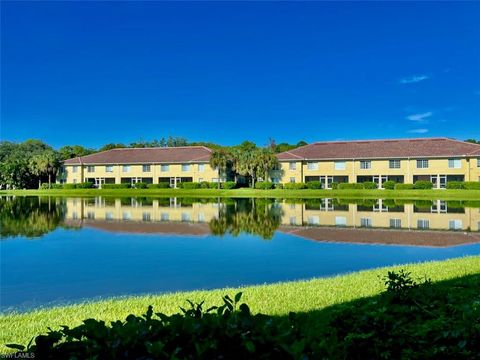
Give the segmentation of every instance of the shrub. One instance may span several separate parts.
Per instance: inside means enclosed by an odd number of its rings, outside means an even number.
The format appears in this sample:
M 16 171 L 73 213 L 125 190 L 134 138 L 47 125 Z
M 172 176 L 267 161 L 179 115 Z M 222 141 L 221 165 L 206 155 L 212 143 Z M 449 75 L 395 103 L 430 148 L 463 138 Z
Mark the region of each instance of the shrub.
M 209 182 L 208 185 L 210 189 L 218 189 L 218 182 Z
M 67 183 L 63 185 L 63 189 L 75 189 L 77 184 Z
M 206 181 L 202 181 L 201 183 L 200 181 L 200 188 L 203 189 L 209 189 L 210 187 L 210 183 Z
M 236 187 L 236 183 L 233 181 L 227 181 L 223 183 L 222 184 L 222 188 L 225 189 L 234 189 Z
M 480 181 L 474 181 L 470 182 L 465 182 L 465 189 L 470 190 L 480 190 Z
M 433 183 L 429 181 L 420 180 L 415 182 L 414 187 L 416 189 L 432 189 L 433 187 Z
M 103 184 L 102 187 L 104 189 L 127 189 L 131 187 L 131 184 L 129 183 L 122 183 L 118 184 Z
M 363 182 L 364 189 L 377 189 L 378 184 L 374 182 Z
M 47 189 L 63 189 L 63 184 L 55 183 L 51 183 L 49 188 L 49 184 L 47 183 L 42 183 L 40 187 L 40 189 L 44 190 Z
M 309 181 L 311 182 L 307 182 L 307 184 L 306 184 L 309 190 L 310 189 L 321 189 L 322 187 L 322 185 L 320 181 Z
M 451 182 L 447 182 L 446 187 L 448 189 L 465 189 L 465 182 L 461 181 L 449 181 Z
M 397 185 L 396 183 L 394 189 L 397 190 L 410 190 L 415 188 L 414 185 L 415 184 L 411 184 L 399 183 Z
M 284 189 L 284 185 L 280 183 L 276 183 L 274 187 L 276 189 Z
M 84 182 L 76 184 L 76 188 L 79 189 L 84 189 L 93 188 L 93 185 L 95 185 L 91 182 Z
M 192 182 L 184 182 L 179 184 L 179 187 L 183 189 L 198 189 L 202 186 L 201 185 L 200 183 Z
M 272 189 L 274 185 L 272 182 L 258 182 L 255 184 L 255 188 L 258 189 L 266 190 L 271 189 Z
M 338 189 L 364 189 L 364 187 L 363 183 L 341 183 L 338 185 Z
M 148 184 L 143 182 L 136 182 L 138 183 L 134 184 L 134 188 L 139 189 L 146 189 L 148 186 Z
M 285 189 L 294 190 L 307 189 L 307 185 L 304 183 L 288 183 L 284 184 L 284 186 Z
M 334 190 L 338 189 L 338 187 L 339 183 L 337 182 L 332 182 L 331 185 L 332 189 Z
M 383 184 L 383 188 L 385 189 L 392 190 L 395 188 L 396 183 L 393 181 L 385 181 Z
M 152 189 L 163 189 L 170 188 L 170 184 L 166 182 L 161 182 L 157 184 L 147 184 L 147 188 Z

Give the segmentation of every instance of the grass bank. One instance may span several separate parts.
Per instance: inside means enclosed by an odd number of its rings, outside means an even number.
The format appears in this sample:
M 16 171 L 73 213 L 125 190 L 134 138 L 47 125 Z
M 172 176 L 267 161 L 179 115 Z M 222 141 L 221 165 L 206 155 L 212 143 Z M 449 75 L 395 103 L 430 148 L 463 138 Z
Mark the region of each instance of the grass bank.
M 429 277 L 435 282 L 464 277 L 480 273 L 480 256 L 476 256 L 437 262 L 430 262 L 369 270 L 335 277 L 248 287 L 237 289 L 230 288 L 205 291 L 184 292 L 162 295 L 148 295 L 81 303 L 70 306 L 40 309 L 25 313 L 0 314 L 0 354 L 9 351 L 3 344 L 8 343 L 19 343 L 26 344 L 33 337 L 41 333 L 45 333 L 48 327 L 55 329 L 62 325 L 72 326 L 80 324 L 83 319 L 93 318 L 109 321 L 123 319 L 130 313 L 139 315 L 144 313 L 148 305 L 153 305 L 155 311 L 171 314 L 179 312 L 179 306 L 186 306 L 186 298 L 197 302 L 205 300 L 205 308 L 218 304 L 221 297 L 226 294 L 232 296 L 240 290 L 244 293 L 242 301 L 249 305 L 253 313 L 260 313 L 277 316 L 285 316 L 291 311 L 301 313 L 316 311 L 338 304 L 350 302 L 380 294 L 385 288 L 382 278 L 386 275 L 387 270 L 405 269 L 412 272 L 413 277 Z
M 367 199 L 380 198 L 425 199 L 460 200 L 480 200 L 480 190 L 362 190 L 286 190 L 282 189 L 262 190 L 246 188 L 228 190 L 220 189 L 197 189 L 193 190 L 185 189 L 76 189 L 66 190 L 62 189 L 42 190 L 13 190 L 9 191 L 1 190 L 0 195 L 39 196 L 58 196 L 79 197 L 102 196 L 115 197 L 126 196 L 182 197 L 194 197 L 198 198 L 213 197 L 246 197 L 279 198 L 317 198 L 321 197 L 356 198 L 363 198 Z

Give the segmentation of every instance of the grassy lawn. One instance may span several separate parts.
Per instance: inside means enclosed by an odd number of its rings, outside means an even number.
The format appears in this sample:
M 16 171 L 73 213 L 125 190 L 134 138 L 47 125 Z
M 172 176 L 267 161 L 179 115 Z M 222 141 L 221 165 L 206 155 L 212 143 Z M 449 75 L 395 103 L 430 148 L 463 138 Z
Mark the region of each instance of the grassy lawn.
M 186 306 L 186 298 L 197 302 L 205 300 L 205 308 L 219 304 L 220 297 L 226 294 L 232 296 L 240 290 L 244 293 L 242 301 L 249 305 L 253 313 L 261 313 L 281 317 L 286 315 L 291 311 L 299 313 L 312 313 L 326 308 L 357 301 L 380 294 L 385 288 L 383 278 L 389 270 L 405 269 L 412 272 L 413 277 L 429 277 L 435 283 L 447 280 L 470 277 L 470 282 L 475 281 L 477 287 L 480 270 L 480 256 L 476 256 L 437 262 L 430 262 L 369 270 L 335 277 L 246 287 L 239 289 L 222 289 L 207 291 L 199 291 L 157 295 L 138 296 L 104 300 L 95 302 L 85 302 L 70 306 L 40 309 L 25 313 L 13 313 L 0 315 L 0 353 L 10 352 L 2 344 L 9 343 L 26 344 L 33 336 L 46 332 L 48 326 L 56 330 L 61 325 L 79 325 L 83 319 L 92 318 L 107 320 L 125 319 L 128 314 L 144 314 L 148 305 L 153 305 L 154 311 L 170 314 L 179 312 L 179 306 Z M 461 285 L 455 292 L 462 291 Z
M 64 190 L 62 189 L 54 190 L 15 190 L 9 191 L 1 190 L 0 195 L 64 196 L 76 197 L 95 196 L 144 196 L 167 197 L 257 197 L 282 198 L 309 198 L 328 197 L 351 198 L 390 198 L 419 199 L 465 200 L 480 200 L 480 190 L 308 190 L 285 190 L 281 189 L 267 190 L 261 190 L 246 188 L 226 190 L 210 189 L 198 189 L 194 190 L 182 189 L 81 189 Z

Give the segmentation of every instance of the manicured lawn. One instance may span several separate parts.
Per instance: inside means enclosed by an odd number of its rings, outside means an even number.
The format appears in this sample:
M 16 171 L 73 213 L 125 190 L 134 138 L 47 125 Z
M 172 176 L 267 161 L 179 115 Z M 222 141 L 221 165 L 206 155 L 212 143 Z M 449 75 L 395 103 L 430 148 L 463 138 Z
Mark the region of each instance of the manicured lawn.
M 186 306 L 185 300 L 190 299 L 197 302 L 205 300 L 205 308 L 219 304 L 220 297 L 226 294 L 232 296 L 240 290 L 244 293 L 242 301 L 249 305 L 253 313 L 260 313 L 278 316 L 285 316 L 290 312 L 307 313 L 317 311 L 337 304 L 346 303 L 368 297 L 376 296 L 386 289 L 383 278 L 389 270 L 405 269 L 412 272 L 413 277 L 430 277 L 434 283 L 446 280 L 474 275 L 478 276 L 469 282 L 478 280 L 480 272 L 480 256 L 475 256 L 439 262 L 432 262 L 371 270 L 341 276 L 304 281 L 245 287 L 240 289 L 221 289 L 209 291 L 199 291 L 161 295 L 138 296 L 83 303 L 70 306 L 36 310 L 26 313 L 0 314 L 0 353 L 8 351 L 2 344 L 9 343 L 26 344 L 33 337 L 41 333 L 45 333 L 48 327 L 55 329 L 62 325 L 78 325 L 83 320 L 89 318 L 108 320 L 124 319 L 130 313 L 139 315 L 145 313 L 147 305 L 153 305 L 154 311 L 170 314 L 179 312 L 179 306 Z M 455 288 L 457 293 L 463 290 L 461 286 Z
M 193 190 L 183 189 L 79 189 L 65 190 L 61 189 L 57 190 L 24 190 L 0 191 L 0 195 L 22 195 L 43 196 L 47 195 L 56 196 L 144 196 L 167 197 L 257 197 L 284 198 L 309 198 L 328 197 L 351 198 L 393 198 L 416 199 L 469 200 L 480 200 L 480 190 L 308 190 L 285 190 L 281 189 L 269 190 L 261 190 L 246 188 L 226 190 L 210 189 L 197 189 Z

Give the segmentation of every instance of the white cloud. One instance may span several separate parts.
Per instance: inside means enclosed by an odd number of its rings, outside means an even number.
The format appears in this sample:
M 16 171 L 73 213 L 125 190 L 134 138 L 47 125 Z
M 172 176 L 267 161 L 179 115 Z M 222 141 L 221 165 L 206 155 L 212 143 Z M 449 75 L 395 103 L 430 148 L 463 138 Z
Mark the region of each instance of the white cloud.
M 405 84 L 415 83 L 423 81 L 429 79 L 429 76 L 425 75 L 416 75 L 408 77 L 407 77 L 400 79 L 400 83 Z
M 419 129 L 417 129 L 409 130 L 408 133 L 423 134 L 428 132 L 430 130 L 423 128 Z
M 428 112 L 422 113 L 418 113 L 407 116 L 406 119 L 417 122 L 425 122 L 427 119 L 428 118 L 432 116 L 434 114 L 430 111 Z

